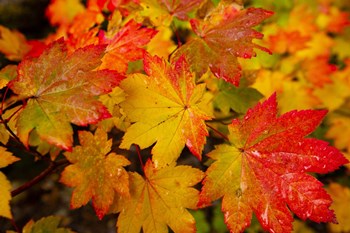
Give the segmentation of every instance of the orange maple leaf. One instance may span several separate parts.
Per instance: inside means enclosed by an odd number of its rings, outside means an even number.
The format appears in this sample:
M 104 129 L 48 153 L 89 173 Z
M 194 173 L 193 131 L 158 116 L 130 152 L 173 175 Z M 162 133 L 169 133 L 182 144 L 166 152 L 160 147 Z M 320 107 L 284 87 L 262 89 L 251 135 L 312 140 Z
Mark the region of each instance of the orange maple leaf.
M 307 35 L 303 35 L 298 31 L 290 31 L 280 30 L 275 34 L 270 36 L 268 40 L 271 51 L 275 53 L 284 53 L 288 52 L 292 54 L 307 47 L 307 43 L 310 39 L 311 37 Z
M 318 56 L 312 59 L 307 59 L 303 61 L 302 65 L 301 65 L 304 71 L 305 77 L 312 84 L 317 87 L 322 87 L 326 84 L 328 83 L 332 83 L 331 74 L 338 70 L 337 69 L 336 65 L 332 64 L 329 63 L 329 56 Z
M 75 188 L 72 194 L 71 203 L 71 208 L 78 208 L 85 204 L 91 199 L 97 215 L 100 219 L 106 214 L 113 201 L 115 196 L 120 196 L 129 197 L 129 178 L 128 174 L 123 167 L 131 163 L 124 157 L 110 152 L 112 144 L 112 140 L 108 140 L 107 135 L 108 134 L 98 127 L 94 135 L 90 132 L 84 131 L 79 131 L 79 139 L 81 146 L 74 147 L 72 152 L 66 152 L 64 155 L 72 164 L 66 167 L 61 176 L 60 181 L 66 185 Z
M 148 28 L 143 28 L 141 24 L 138 23 L 131 19 L 125 26 L 118 31 L 118 33 L 111 38 L 106 37 L 103 31 L 100 31 L 99 38 L 101 44 L 107 44 L 106 53 L 102 59 L 102 63 L 100 69 L 106 68 L 115 70 L 121 73 L 126 73 L 128 67 L 128 63 L 142 58 L 145 51 L 142 47 L 146 45 L 158 31 Z
M 303 220 L 308 219 L 318 222 L 336 222 L 333 211 L 329 209 L 332 201 L 330 197 L 322 187 L 322 183 L 305 172 L 327 173 L 348 162 L 340 152 L 323 141 L 304 137 L 312 132 L 326 114 L 325 110 L 315 110 L 293 111 L 284 114 L 280 117 L 276 117 L 277 110 L 276 95 L 272 95 L 269 99 L 249 110 L 243 119 L 235 119 L 229 126 L 229 137 L 230 145 L 221 145 L 207 155 L 216 161 L 207 169 L 199 201 L 199 206 L 205 206 L 223 196 L 222 208 L 228 228 L 233 232 L 243 232 L 245 228 L 249 226 L 253 212 L 257 217 L 263 228 L 271 232 L 283 233 L 291 232 L 293 219 L 291 211 Z

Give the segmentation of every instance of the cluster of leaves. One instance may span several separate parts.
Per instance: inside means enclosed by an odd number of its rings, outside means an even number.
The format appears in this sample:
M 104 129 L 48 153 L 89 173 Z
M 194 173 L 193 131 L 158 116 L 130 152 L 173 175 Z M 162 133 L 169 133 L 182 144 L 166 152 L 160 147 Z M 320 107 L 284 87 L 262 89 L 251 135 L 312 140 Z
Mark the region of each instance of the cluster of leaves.
M 0 50 L 12 64 L 2 68 L 0 75 L 2 94 L 0 136 L 0 169 L 20 160 L 21 155 L 18 151 L 10 153 L 12 144 L 40 159 L 50 160 L 48 173 L 61 166 L 60 182 L 73 188 L 70 208 L 79 208 L 91 201 L 98 218 L 102 219 L 107 214 L 118 213 L 117 232 L 162 232 L 196 232 L 196 220 L 189 211 L 210 206 L 219 199 L 226 226 L 232 232 L 242 232 L 250 226 L 253 213 L 264 230 L 272 232 L 292 232 L 293 214 L 302 220 L 337 223 L 336 216 L 330 208 L 332 200 L 313 173 L 330 173 L 348 162 L 341 152 L 324 141 L 308 137 L 320 124 L 326 115 L 328 110 L 291 110 L 305 107 L 312 109 L 326 108 L 331 111 L 330 123 L 331 127 L 326 136 L 335 140 L 335 145 L 346 153 L 350 145 L 338 132 L 348 126 L 349 120 L 343 113 L 348 105 L 350 53 L 344 49 L 349 33 L 345 32 L 350 24 L 349 15 L 331 1 L 285 1 L 279 4 L 264 1 L 264 8 L 244 7 L 241 2 L 200 0 L 180 1 L 156 0 L 88 0 L 85 5 L 78 0 L 52 0 L 46 11 L 49 22 L 57 28 L 54 33 L 40 40 L 28 40 L 20 32 L 0 26 Z M 0 172 L 0 216 L 13 219 L 10 207 L 11 184 L 4 174 Z M 29 221 L 22 232 L 50 231 L 71 232 L 57 227 L 60 220 L 55 217 L 47 217 L 35 223 Z M 333 182 L 328 188 L 336 203 L 343 203 L 337 190 L 347 193 L 349 189 Z M 126 152 L 135 147 L 139 157 L 139 163 L 129 160 Z M 179 163 L 187 147 L 192 157 L 186 165 Z M 213 149 L 208 145 L 217 138 L 220 143 Z M 282 116 L 278 114 L 277 97 L 280 103 Z M 252 1 L 252 6 L 261 6 L 260 1 Z M 350 230 L 344 226 L 340 231 Z M 265 96 L 265 101 L 257 102 Z M 260 33 L 255 27 L 260 26 Z M 349 199 L 349 194 L 342 197 Z

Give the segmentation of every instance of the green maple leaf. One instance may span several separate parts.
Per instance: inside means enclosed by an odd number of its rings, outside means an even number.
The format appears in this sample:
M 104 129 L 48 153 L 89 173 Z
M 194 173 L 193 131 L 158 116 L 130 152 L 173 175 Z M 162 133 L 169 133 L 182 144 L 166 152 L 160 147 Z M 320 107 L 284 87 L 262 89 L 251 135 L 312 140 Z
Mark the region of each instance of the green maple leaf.
M 26 146 L 28 142 L 29 135 L 32 130 L 36 130 L 40 138 L 63 149 L 70 150 L 72 145 L 72 128 L 70 123 L 82 126 L 89 124 L 98 122 L 100 120 L 111 116 L 104 105 L 96 99 L 96 96 L 110 92 L 114 86 L 118 85 L 123 76 L 113 71 L 107 70 L 93 70 L 101 64 L 101 58 L 106 50 L 104 45 L 95 46 L 93 45 L 79 49 L 68 55 L 65 43 L 61 40 L 54 42 L 46 48 L 38 58 L 26 59 L 21 62 L 18 67 L 18 77 L 9 84 L 14 93 L 27 100 L 23 110 L 19 115 L 17 123 L 18 131 L 18 136 Z
M 75 233 L 68 228 L 64 228 L 58 227 L 59 223 L 61 220 L 61 218 L 56 216 L 47 216 L 49 217 L 42 218 L 39 220 L 35 222 L 31 220 L 25 225 L 22 232 L 25 233 Z M 7 231 L 7 233 L 17 233 L 14 231 Z

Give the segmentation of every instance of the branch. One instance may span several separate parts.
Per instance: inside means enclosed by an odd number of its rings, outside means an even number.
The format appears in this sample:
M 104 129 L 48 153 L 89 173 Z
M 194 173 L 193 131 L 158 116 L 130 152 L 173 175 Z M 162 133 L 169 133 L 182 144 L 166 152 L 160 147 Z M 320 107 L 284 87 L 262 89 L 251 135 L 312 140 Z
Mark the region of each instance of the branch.
M 65 165 L 70 163 L 67 160 L 63 159 L 62 160 L 55 162 L 52 161 L 49 166 L 48 168 L 47 168 L 42 172 L 31 180 L 23 184 L 23 185 L 12 191 L 11 192 L 11 196 L 13 197 L 19 194 L 33 186 L 38 183 L 60 166 Z
M 208 124 L 205 125 L 212 130 L 217 134 L 224 139 L 224 140 L 229 141 L 229 138 L 225 135 L 213 127 Z

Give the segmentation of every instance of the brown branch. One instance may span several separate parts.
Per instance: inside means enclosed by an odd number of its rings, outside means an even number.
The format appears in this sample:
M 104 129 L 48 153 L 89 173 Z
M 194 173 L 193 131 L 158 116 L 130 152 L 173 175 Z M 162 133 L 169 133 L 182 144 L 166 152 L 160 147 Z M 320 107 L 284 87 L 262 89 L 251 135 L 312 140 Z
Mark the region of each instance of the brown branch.
M 41 181 L 42 180 L 49 175 L 60 166 L 65 165 L 69 163 L 67 160 L 63 159 L 63 160 L 55 162 L 51 162 L 49 166 L 42 172 L 31 180 L 23 184 L 23 185 L 12 191 L 11 192 L 11 196 L 13 197 L 17 195 L 30 188 Z

